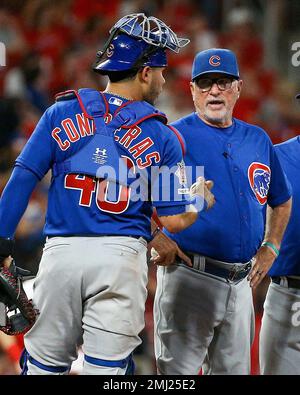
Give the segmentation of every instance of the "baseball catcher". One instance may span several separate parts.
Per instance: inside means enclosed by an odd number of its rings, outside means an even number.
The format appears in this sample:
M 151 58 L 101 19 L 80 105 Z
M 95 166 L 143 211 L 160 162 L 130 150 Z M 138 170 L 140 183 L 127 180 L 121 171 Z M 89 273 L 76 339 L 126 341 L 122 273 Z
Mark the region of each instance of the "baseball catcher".
M 178 132 L 168 126 L 166 116 L 153 106 L 165 82 L 163 73 L 167 63 L 167 49 L 177 52 L 190 41 L 179 37 L 161 20 L 141 14 L 130 14 L 121 19 L 112 27 L 108 41 L 98 54 L 92 70 L 109 77 L 104 91 L 87 88 L 66 91 L 56 95 L 56 102 L 46 110 L 18 158 L 11 177 L 4 189 L 0 202 L 0 235 L 7 240 L 12 238 L 36 184 L 51 170 L 52 174 L 44 232 L 46 240 L 33 293 L 33 301 L 40 311 L 38 320 L 24 337 L 25 350 L 22 361 L 22 375 L 67 375 L 81 345 L 84 353 L 83 375 L 133 375 L 134 367 L 132 353 L 141 342 L 139 334 L 144 327 L 144 314 L 147 291 L 147 243 L 152 239 L 150 222 L 154 206 L 162 226 L 174 232 L 184 229 L 196 220 L 198 212 L 186 190 L 182 175 L 161 178 L 156 173 L 179 168 L 182 163 L 185 144 Z M 131 184 L 132 177 L 127 177 L 127 166 L 122 170 L 120 165 L 125 157 L 130 169 L 143 169 L 140 192 L 136 192 Z M 30 325 L 35 318 L 34 310 L 32 316 L 25 313 L 23 317 Z M 9 252 L 5 256 L 13 255 Z
M 23 277 L 30 275 L 30 272 L 16 266 L 13 260 L 9 266 L 3 265 L 3 260 L 12 254 L 13 246 L 13 241 L 11 240 L 2 238 L 0 241 L 0 330 L 9 335 L 25 334 L 33 325 L 36 319 L 37 311 L 33 306 L 31 300 L 28 300 L 27 296 L 23 288 L 22 283 Z

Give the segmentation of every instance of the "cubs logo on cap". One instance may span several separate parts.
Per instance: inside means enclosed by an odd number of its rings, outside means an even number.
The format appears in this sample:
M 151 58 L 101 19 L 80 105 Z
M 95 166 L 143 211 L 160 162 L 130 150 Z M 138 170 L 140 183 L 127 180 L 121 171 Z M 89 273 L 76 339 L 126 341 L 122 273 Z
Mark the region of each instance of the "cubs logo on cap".
M 221 63 L 220 62 L 221 58 L 217 55 L 214 55 L 210 57 L 209 62 L 210 65 L 215 67 L 220 66 Z
M 195 56 L 192 69 L 192 80 L 194 80 L 200 76 L 209 73 L 218 73 L 228 75 L 233 77 L 239 80 L 239 70 L 236 56 L 231 50 L 219 48 L 215 48 L 206 50 L 200 52 Z
M 111 43 L 106 51 L 106 55 L 107 57 L 111 57 L 114 53 L 114 44 Z
M 266 165 L 258 162 L 252 162 L 248 169 L 248 177 L 250 185 L 259 203 L 263 206 L 267 201 L 268 194 L 271 178 L 271 172 L 270 168 Z

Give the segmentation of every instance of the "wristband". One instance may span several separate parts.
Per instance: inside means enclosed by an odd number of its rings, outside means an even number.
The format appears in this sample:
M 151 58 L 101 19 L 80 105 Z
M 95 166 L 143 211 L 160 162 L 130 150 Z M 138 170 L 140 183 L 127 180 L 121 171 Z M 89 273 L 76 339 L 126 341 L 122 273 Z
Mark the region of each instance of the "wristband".
M 13 255 L 14 246 L 14 242 L 12 239 L 8 238 L 0 237 L 0 257 L 5 258 Z
M 195 202 L 194 204 L 198 212 L 206 211 L 208 207 L 208 206 L 207 202 L 203 196 L 196 195 L 194 196 Z
M 273 243 L 265 241 L 266 242 L 263 242 L 261 246 L 266 246 L 272 250 L 276 255 L 277 258 L 279 254 L 279 251 Z
M 153 232 L 151 236 L 152 236 L 152 239 L 154 239 L 157 234 L 160 233 L 161 230 L 158 226 Z

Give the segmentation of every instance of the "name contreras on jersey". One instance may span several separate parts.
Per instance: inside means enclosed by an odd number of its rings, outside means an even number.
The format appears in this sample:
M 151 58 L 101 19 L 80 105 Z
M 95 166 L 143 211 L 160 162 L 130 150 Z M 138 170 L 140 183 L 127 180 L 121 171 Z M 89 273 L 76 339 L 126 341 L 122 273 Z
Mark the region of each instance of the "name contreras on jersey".
M 128 129 L 127 128 L 124 134 L 124 129 L 117 129 L 115 132 L 115 140 L 126 149 L 133 157 L 136 161 L 137 166 L 142 169 L 154 164 L 158 164 L 160 161 L 160 155 L 158 151 L 152 151 L 146 154 L 142 160 L 141 156 L 155 144 L 149 136 L 134 144 L 134 140 L 142 133 L 142 129 L 137 125 L 132 128 Z M 82 114 L 76 114 L 76 124 L 70 117 L 61 121 L 61 127 L 57 127 L 52 130 L 51 134 L 61 150 L 65 151 L 70 148 L 71 144 L 76 142 L 82 138 L 93 135 L 94 131 L 93 123 Z M 59 134 L 64 131 L 67 138 L 63 140 Z M 123 133 L 123 136 L 118 136 L 118 133 Z M 111 117 L 104 120 L 106 121 L 110 121 Z
M 128 129 L 122 136 L 118 136 L 118 133 L 123 133 L 123 129 L 117 129 L 115 132 L 115 140 L 125 148 L 126 148 L 136 161 L 137 166 L 142 169 L 152 165 L 154 160 L 156 164 L 160 162 L 160 155 L 158 151 L 153 151 L 145 155 L 145 159 L 144 162 L 140 156 L 151 147 L 155 144 L 149 136 L 145 138 L 136 144 L 132 145 L 133 141 L 142 133 L 142 129 L 137 125 L 132 128 Z
M 61 123 L 61 128 L 59 127 L 54 128 L 51 134 L 54 139 L 58 143 L 59 147 L 62 151 L 66 151 L 71 145 L 71 143 L 78 141 L 81 137 L 92 136 L 93 132 L 92 122 L 83 114 L 76 114 L 76 121 L 77 125 L 75 127 L 75 124 L 71 118 L 65 118 Z M 67 138 L 63 141 L 59 135 L 62 131 L 63 129 L 66 134 Z

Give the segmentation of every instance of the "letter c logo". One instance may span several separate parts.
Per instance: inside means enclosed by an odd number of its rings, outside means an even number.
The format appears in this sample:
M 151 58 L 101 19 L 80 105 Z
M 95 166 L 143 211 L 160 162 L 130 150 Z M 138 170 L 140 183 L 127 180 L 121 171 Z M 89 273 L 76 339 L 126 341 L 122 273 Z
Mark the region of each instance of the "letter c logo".
M 216 67 L 216 66 L 220 66 L 221 62 L 220 63 L 221 58 L 217 55 L 214 55 L 210 57 L 209 62 L 210 65 Z
M 114 53 L 114 44 L 110 44 L 110 45 L 107 50 L 106 53 L 107 57 L 111 57 Z

